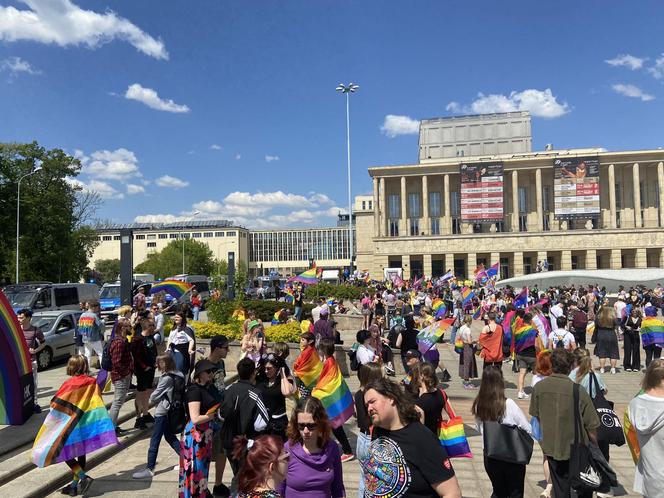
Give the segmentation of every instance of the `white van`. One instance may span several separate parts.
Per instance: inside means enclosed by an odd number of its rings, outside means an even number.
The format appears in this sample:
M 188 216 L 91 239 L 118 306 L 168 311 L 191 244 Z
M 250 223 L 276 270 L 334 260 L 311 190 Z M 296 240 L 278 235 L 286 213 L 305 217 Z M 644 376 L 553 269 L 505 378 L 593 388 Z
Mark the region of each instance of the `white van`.
M 48 282 L 27 282 L 4 287 L 4 292 L 11 304 L 15 312 L 25 308 L 33 311 L 80 310 L 80 303 L 99 299 L 99 288 L 96 284 L 82 283 L 63 283 L 55 284 Z

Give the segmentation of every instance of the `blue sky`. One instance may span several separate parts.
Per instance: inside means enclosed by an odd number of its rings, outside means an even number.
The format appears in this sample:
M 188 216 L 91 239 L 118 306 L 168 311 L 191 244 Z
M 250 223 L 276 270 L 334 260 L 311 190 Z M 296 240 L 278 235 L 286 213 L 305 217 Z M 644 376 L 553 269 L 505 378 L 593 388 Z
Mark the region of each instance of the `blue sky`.
M 664 5 L 657 1 L 630 2 L 436 1 L 232 1 L 210 0 L 184 1 L 0 0 L 0 139 L 62 148 L 84 161 L 80 186 L 97 191 L 105 198 L 97 217 L 118 222 L 174 220 L 198 211 L 198 218 L 226 218 L 251 227 L 334 225 L 336 211 L 346 206 L 345 99 L 334 91 L 338 83 L 353 81 L 362 87 L 351 98 L 351 133 L 354 195 L 372 191 L 367 166 L 417 162 L 417 120 L 464 113 L 530 109 L 535 150 L 551 142 L 558 148 L 600 146 L 613 150 L 663 147 L 662 124 L 664 93 L 664 43 L 660 42 Z

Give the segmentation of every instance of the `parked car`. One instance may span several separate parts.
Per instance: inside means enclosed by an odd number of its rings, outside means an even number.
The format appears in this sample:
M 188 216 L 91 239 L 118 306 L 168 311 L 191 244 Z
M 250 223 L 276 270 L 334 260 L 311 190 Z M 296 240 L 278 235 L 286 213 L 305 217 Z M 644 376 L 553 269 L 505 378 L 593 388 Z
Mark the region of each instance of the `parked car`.
M 54 360 L 67 358 L 76 353 L 76 348 L 74 336 L 78 320 L 82 313 L 80 311 L 64 310 L 66 311 L 52 311 L 34 312 L 32 319 L 32 324 L 41 330 L 45 336 L 46 346 L 37 355 L 37 361 L 39 370 L 43 370 L 49 367 Z
M 3 289 L 15 312 L 25 308 L 30 309 L 34 312 L 57 310 L 80 310 L 80 302 L 99 299 L 99 286 L 92 284 L 78 283 L 26 282 L 7 286 Z

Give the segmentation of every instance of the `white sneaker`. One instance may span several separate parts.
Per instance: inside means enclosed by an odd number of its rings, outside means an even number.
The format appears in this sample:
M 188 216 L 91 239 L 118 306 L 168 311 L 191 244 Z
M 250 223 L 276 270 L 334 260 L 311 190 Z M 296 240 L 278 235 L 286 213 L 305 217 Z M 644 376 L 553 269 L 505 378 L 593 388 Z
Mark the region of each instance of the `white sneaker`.
M 616 368 L 614 367 L 612 367 L 610 371 L 612 375 L 613 374 L 616 374 Z
M 142 470 L 134 473 L 132 476 L 133 479 L 142 479 L 151 478 L 154 476 L 154 472 L 150 469 L 146 468 Z
M 180 466 L 179 468 L 179 464 L 178 464 L 173 467 L 173 471 L 179 472 Z
M 529 395 L 522 391 L 519 391 L 518 394 L 518 399 L 528 400 L 530 397 Z

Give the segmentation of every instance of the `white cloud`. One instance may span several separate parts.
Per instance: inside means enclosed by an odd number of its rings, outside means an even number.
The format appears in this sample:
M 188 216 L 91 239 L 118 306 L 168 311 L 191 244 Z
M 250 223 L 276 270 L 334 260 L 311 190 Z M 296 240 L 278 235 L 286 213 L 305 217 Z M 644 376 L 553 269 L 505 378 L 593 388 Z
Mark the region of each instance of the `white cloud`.
M 419 132 L 419 121 L 407 116 L 389 114 L 385 116 L 384 122 L 380 129 L 382 133 L 391 138 L 401 135 L 418 134 Z
M 102 181 L 92 180 L 87 183 L 74 178 L 66 178 L 66 181 L 71 185 L 79 189 L 84 192 L 93 192 L 98 194 L 103 199 L 124 199 L 124 194 L 118 191 L 106 182 Z
M 269 163 L 273 161 L 278 161 L 280 160 L 279 156 L 275 155 L 265 155 L 265 161 Z
M 210 149 L 213 150 L 220 150 L 223 148 L 220 145 L 216 144 L 212 144 L 211 146 L 210 144 Z
M 242 156 L 240 153 L 236 153 L 235 158 L 236 160 L 240 160 Z
M 565 102 L 560 103 L 552 93 L 550 89 L 541 90 L 527 89 L 521 92 L 512 91 L 509 95 L 495 94 L 486 95 L 479 93 L 477 99 L 467 106 L 461 106 L 456 102 L 451 102 L 447 105 L 446 109 L 456 113 L 461 112 L 469 114 L 486 114 L 527 110 L 535 117 L 552 118 L 560 117 L 570 111 L 569 105 Z
M 84 45 L 90 48 L 96 48 L 115 39 L 127 42 L 146 55 L 159 59 L 168 59 L 168 53 L 162 41 L 154 38 L 129 21 L 108 10 L 103 14 L 81 8 L 68 0 L 19 0 L 30 8 L 27 10 L 20 10 L 10 6 L 6 7 L 0 6 L 0 39 L 8 42 L 27 40 L 48 44 L 56 44 L 62 47 L 73 45 Z
M 186 187 L 190 184 L 187 181 L 174 177 L 167 175 L 165 175 L 155 180 L 155 182 L 158 186 L 162 187 L 179 189 L 180 188 Z
M 134 219 L 135 222 L 140 223 L 170 223 L 178 221 L 192 220 L 192 216 L 178 216 L 170 214 L 152 214 L 150 215 L 146 215 L 136 216 Z
M 657 79 L 660 79 L 664 77 L 664 52 L 660 57 L 655 60 L 654 66 L 646 69 L 651 75 Z
M 637 70 L 643 67 L 644 62 L 648 60 L 647 58 L 641 58 L 637 57 L 627 54 L 621 54 L 612 59 L 605 60 L 606 63 L 612 66 L 616 67 L 623 66 L 627 67 L 632 70 Z
M 129 86 L 125 94 L 125 98 L 138 101 L 146 105 L 151 108 L 162 111 L 176 113 L 186 113 L 190 112 L 190 108 L 185 105 L 177 104 L 173 101 L 169 99 L 167 100 L 161 99 L 156 91 L 150 88 L 144 87 L 137 83 L 135 83 Z
M 615 84 L 611 86 L 615 92 L 622 95 L 628 97 L 641 99 L 643 101 L 651 101 L 655 99 L 654 96 L 646 93 L 638 87 L 634 85 L 630 84 Z
M 145 193 L 145 188 L 141 185 L 131 184 L 127 184 L 127 194 L 132 195 L 134 194 Z
M 102 150 L 93 152 L 89 157 L 79 150 L 75 151 L 75 157 L 79 158 L 83 164 L 82 173 L 95 178 L 124 182 L 130 178 L 142 176 L 139 169 L 137 158 L 133 152 L 124 148 L 119 148 L 114 151 Z
M 41 74 L 41 71 L 35 68 L 28 62 L 24 60 L 19 57 L 10 57 L 1 61 L 0 62 L 0 72 L 6 71 L 10 73 L 13 77 L 21 73 L 25 73 L 33 75 Z

